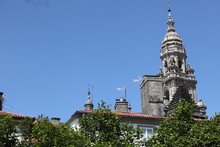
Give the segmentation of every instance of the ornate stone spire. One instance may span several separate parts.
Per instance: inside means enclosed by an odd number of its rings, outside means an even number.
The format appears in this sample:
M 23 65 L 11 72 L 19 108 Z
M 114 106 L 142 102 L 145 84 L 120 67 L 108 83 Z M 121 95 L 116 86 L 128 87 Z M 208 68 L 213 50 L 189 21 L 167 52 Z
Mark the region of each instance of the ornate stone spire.
M 188 64 L 186 70 L 188 74 L 193 74 L 195 71 L 194 70 L 188 62 Z
M 161 48 L 160 55 L 163 65 L 162 69 L 163 73 L 163 76 L 168 76 L 168 74 L 174 74 L 172 73 L 183 74 L 181 73 L 185 74 L 186 72 L 186 65 L 185 63 L 187 58 L 185 48 L 183 42 L 181 38 L 175 30 L 174 26 L 174 22 L 171 15 L 171 9 L 168 9 L 167 32 L 162 42 L 162 46 Z
M 171 9 L 168 9 L 168 19 L 167 23 L 168 27 L 167 31 L 170 32 L 175 32 L 174 23 L 174 22 L 171 15 Z
M 94 106 L 91 100 L 90 95 L 91 91 L 90 93 L 90 89 L 88 89 L 88 99 L 86 101 L 85 106 L 84 104 L 85 110 L 93 110 L 93 106 Z

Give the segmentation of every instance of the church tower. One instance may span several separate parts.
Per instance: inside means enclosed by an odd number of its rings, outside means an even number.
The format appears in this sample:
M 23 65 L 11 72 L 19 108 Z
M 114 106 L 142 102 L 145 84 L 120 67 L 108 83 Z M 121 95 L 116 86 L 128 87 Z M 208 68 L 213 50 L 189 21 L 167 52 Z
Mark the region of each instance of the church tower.
M 169 8 L 168 13 L 168 17 L 167 26 L 168 24 L 167 33 L 162 42 L 162 46 L 160 52 L 160 56 L 162 63 L 163 67 L 162 68 L 162 75 L 164 79 L 164 91 L 166 95 L 165 95 L 164 99 L 169 101 L 172 99 L 177 87 L 179 86 L 183 86 L 183 85 L 188 88 L 189 92 L 194 100 L 195 102 L 196 98 L 196 85 L 197 81 L 195 79 L 194 74 L 193 76 L 194 71 L 189 64 L 186 68 L 186 60 L 187 56 L 186 55 L 186 51 L 182 40 L 178 34 L 176 32 L 174 26 L 174 22 L 171 16 L 171 11 Z
M 178 35 L 174 26 L 174 21 L 171 15 L 171 10 L 169 9 L 168 11 L 167 32 L 164 37 L 160 51 L 160 58 L 162 62 L 162 67 L 157 75 L 144 75 L 143 80 L 140 86 L 141 90 L 142 108 L 142 112 L 150 115 L 163 116 L 165 115 L 164 111 L 164 107 L 166 107 L 171 101 L 178 87 L 186 87 L 192 99 L 196 102 L 196 87 L 197 81 L 195 80 L 194 71 L 189 64 L 186 66 L 186 59 L 187 57 L 185 48 L 182 40 L 180 36 Z

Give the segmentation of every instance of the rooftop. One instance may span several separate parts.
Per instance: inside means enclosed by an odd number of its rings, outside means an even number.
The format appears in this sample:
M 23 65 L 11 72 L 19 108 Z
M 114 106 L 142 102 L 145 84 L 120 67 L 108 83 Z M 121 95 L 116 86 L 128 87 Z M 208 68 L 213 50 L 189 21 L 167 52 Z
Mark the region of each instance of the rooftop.
M 152 115 L 147 115 L 143 113 L 129 112 L 112 111 L 110 112 L 114 113 L 123 117 L 127 117 L 140 118 L 156 119 L 164 119 L 165 117 L 154 116 Z M 93 113 L 96 111 L 94 110 L 79 110 L 81 111 L 76 111 L 73 115 L 72 117 L 76 115 L 77 114 Z
M 33 118 L 33 117 L 25 115 L 18 114 L 9 112 L 6 112 L 0 111 L 0 115 L 10 116 L 14 118 L 22 119 L 23 118 Z

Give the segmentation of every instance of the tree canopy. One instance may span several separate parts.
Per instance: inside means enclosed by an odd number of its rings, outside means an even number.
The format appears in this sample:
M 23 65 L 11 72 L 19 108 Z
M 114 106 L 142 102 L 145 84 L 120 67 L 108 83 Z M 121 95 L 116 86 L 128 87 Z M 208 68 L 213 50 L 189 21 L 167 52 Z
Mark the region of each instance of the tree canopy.
M 108 105 L 103 102 L 99 104 L 98 109 L 93 111 L 90 113 L 83 114 L 82 118 L 79 121 L 80 129 L 75 129 L 67 124 L 53 125 L 47 117 L 40 116 L 35 122 L 32 118 L 22 119 L 15 119 L 9 116 L 0 115 L 0 146 L 4 146 L 8 147 L 15 146 L 22 146 L 45 147 L 43 146 L 52 147 L 72 147 L 84 147 L 89 146 L 100 147 L 104 146 L 113 147 L 138 147 L 143 145 L 151 147 L 181 147 L 185 146 L 196 147 L 216 147 L 220 146 L 220 113 L 216 113 L 216 115 L 209 120 L 199 120 L 194 118 L 194 112 L 197 107 L 194 102 L 183 99 L 177 104 L 172 114 L 162 121 L 159 128 L 155 132 L 153 136 L 147 140 L 142 140 L 142 131 L 138 128 L 133 127 L 131 123 L 123 123 L 121 117 L 116 114 L 111 112 Z
M 98 104 L 98 109 L 93 113 L 84 114 L 80 120 L 79 122 L 80 126 L 80 133 L 85 134 L 83 135 L 87 137 L 90 142 L 90 146 L 115 146 L 119 147 L 130 146 L 137 146 L 141 144 L 140 138 L 142 137 L 142 131 L 138 128 L 134 128 L 132 124 L 130 123 L 123 123 L 121 122 L 121 118 L 118 114 L 112 113 L 108 105 L 107 107 L 103 101 L 101 104 Z
M 16 124 L 17 124 L 16 120 L 9 116 L 0 115 L 0 146 L 4 146 L 8 147 L 13 146 L 16 144 L 17 140 L 17 135 L 18 129 L 16 128 Z
M 177 147 L 175 146 L 182 147 L 182 146 L 199 147 L 220 146 L 220 115 L 216 114 L 214 117 L 209 120 L 199 120 L 194 118 L 194 113 L 196 109 L 196 105 L 193 102 L 182 99 L 180 103 L 176 105 L 175 110 L 174 108 L 174 113 L 168 116 L 168 118 L 161 122 L 160 127 L 161 128 L 156 129 L 155 134 L 155 135 L 146 142 L 146 145 L 152 147 Z
M 99 147 L 106 146 L 116 146 L 120 147 L 129 146 L 139 146 L 141 143 L 140 139 L 142 136 L 142 132 L 139 128 L 134 128 L 132 124 L 128 123 L 122 123 L 120 116 L 116 114 L 111 112 L 110 108 L 103 101 L 93 113 L 84 114 L 79 122 L 81 128 L 77 129 L 73 128 L 67 124 L 54 125 L 49 121 L 48 117 L 39 116 L 35 121 L 29 118 L 21 120 L 17 120 L 11 117 L 5 116 L 0 117 L 0 141 L 3 145 L 14 146 L 30 146 L 45 147 L 43 146 L 52 147 L 65 147 L 74 146 L 78 147 L 91 146 Z

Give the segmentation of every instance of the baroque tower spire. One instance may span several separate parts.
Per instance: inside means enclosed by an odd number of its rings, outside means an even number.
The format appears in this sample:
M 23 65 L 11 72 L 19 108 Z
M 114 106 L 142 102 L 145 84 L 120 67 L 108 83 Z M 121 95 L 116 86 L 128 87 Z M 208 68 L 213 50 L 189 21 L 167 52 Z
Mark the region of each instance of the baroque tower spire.
M 178 86 L 183 86 L 187 87 L 192 98 L 196 101 L 196 85 L 197 81 L 195 79 L 194 74 L 193 76 L 194 70 L 192 69 L 188 70 L 189 67 L 190 68 L 189 64 L 186 68 L 186 59 L 187 57 L 185 48 L 183 42 L 181 38 L 177 33 L 174 26 L 174 21 L 172 18 L 171 13 L 171 9 L 168 9 L 168 17 L 167 26 L 168 24 L 167 32 L 162 42 L 162 45 L 160 53 L 160 57 L 162 61 L 163 67 L 162 72 L 163 70 L 163 74 L 165 81 L 165 87 L 169 92 L 169 99 L 171 100 L 173 96 L 176 91 Z
M 174 23 L 175 23 L 172 18 L 171 14 L 171 10 L 169 7 L 168 12 L 168 22 L 167 20 L 168 29 L 167 30 L 168 32 L 173 31 L 175 32 Z
M 163 39 L 160 51 L 160 58 L 162 62 L 162 66 L 159 73 L 156 75 L 144 75 L 143 80 L 140 86 L 141 90 L 142 108 L 142 112 L 150 115 L 163 116 L 165 115 L 164 110 L 171 102 L 179 86 L 187 89 L 191 98 L 196 102 L 196 87 L 197 81 L 195 80 L 194 71 L 190 65 L 186 66 L 186 58 L 187 60 L 186 50 L 182 38 L 178 34 L 174 26 L 175 23 L 171 15 L 171 9 L 168 9 L 167 31 Z

